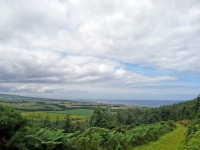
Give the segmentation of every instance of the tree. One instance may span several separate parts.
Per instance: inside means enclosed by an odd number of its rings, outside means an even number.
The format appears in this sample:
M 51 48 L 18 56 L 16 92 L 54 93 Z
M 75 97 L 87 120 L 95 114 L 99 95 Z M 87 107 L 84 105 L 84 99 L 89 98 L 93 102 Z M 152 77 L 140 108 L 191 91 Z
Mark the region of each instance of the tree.
M 64 123 L 64 127 L 63 127 L 66 133 L 72 132 L 71 131 L 72 126 L 71 123 L 71 117 L 70 119 L 71 116 L 67 110 L 67 114 L 66 114 Z
M 124 123 L 124 118 L 122 114 L 122 111 L 121 113 L 118 107 L 117 116 L 116 114 L 116 119 L 117 123 L 122 124 Z
M 21 128 L 27 124 L 27 120 L 22 117 L 19 111 L 17 111 L 9 107 L 0 105 L 0 146 L 2 149 L 6 149 L 6 145 L 5 144 L 14 136 L 15 132 L 19 131 Z
M 48 115 L 47 113 L 44 119 L 42 119 L 42 127 L 51 127 L 51 122 L 49 117 L 49 113 Z
M 59 116 L 57 114 L 55 124 L 57 126 L 59 126 L 59 121 L 60 123 L 59 118 Z
M 93 115 L 91 116 L 89 124 L 90 124 L 90 127 L 101 127 L 108 128 L 109 116 L 109 114 L 104 110 L 106 109 L 102 109 L 99 107 L 95 109 Z
M 161 121 L 160 120 L 160 116 L 156 113 L 152 113 L 154 114 L 151 114 L 148 120 L 148 121 L 151 125 L 153 123 Z
M 132 117 L 131 109 L 129 109 L 126 113 L 126 119 L 125 124 L 128 125 L 132 124 L 133 120 L 133 115 Z
M 76 131 L 83 131 L 84 130 L 82 125 L 84 124 L 78 120 L 77 120 L 75 124 L 74 129 Z M 81 125 L 81 123 L 82 123 L 82 124 Z

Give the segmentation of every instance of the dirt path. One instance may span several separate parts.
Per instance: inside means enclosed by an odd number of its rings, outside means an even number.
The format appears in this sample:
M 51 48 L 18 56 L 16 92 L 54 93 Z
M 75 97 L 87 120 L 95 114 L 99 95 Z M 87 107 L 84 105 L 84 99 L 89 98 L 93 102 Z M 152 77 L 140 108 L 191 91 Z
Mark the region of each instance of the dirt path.
M 184 140 L 186 131 L 187 129 L 183 125 L 177 124 L 177 128 L 172 132 L 168 133 L 160 138 L 158 141 L 149 143 L 148 145 L 140 146 L 133 149 L 134 150 L 178 150 L 178 148 L 181 142 Z

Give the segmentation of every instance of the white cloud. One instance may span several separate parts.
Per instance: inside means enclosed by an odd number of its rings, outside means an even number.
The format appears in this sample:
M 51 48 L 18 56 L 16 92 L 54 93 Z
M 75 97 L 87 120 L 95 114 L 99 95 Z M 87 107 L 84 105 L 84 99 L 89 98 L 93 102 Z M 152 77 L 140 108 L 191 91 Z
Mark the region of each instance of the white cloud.
M 97 87 L 108 88 L 129 88 L 141 84 L 150 85 L 151 83 L 162 84 L 171 83 L 173 80 L 177 84 L 181 79 L 176 73 L 182 74 L 187 73 L 199 75 L 200 71 L 199 66 L 200 54 L 199 50 L 200 46 L 199 42 L 200 36 L 200 2 L 197 0 L 185 1 L 187 0 L 178 1 L 168 0 L 157 1 L 153 0 L 147 1 L 130 0 L 120 1 L 99 1 L 89 0 L 85 1 L 73 0 L 45 0 L 41 1 L 37 0 L 32 0 L 28 1 L 22 0 L 15 2 L 8 0 L 2 0 L 0 3 L 0 16 L 1 20 L 0 25 L 0 83 L 30 83 L 45 84 L 43 88 L 41 86 L 40 91 L 51 91 L 51 87 L 47 86 L 49 84 L 64 84 L 69 85 L 75 89 L 81 84 L 83 86 L 93 85 Z M 151 75 L 147 72 L 143 74 L 139 73 L 134 70 L 128 70 L 123 63 L 136 64 L 140 66 L 150 67 L 164 73 Z M 172 74 L 166 74 L 167 70 Z
M 157 76 L 153 77 L 145 76 L 140 74 L 132 73 L 121 68 L 120 68 L 120 63 L 106 59 L 101 59 L 93 57 L 87 56 L 63 56 L 59 53 L 46 51 L 29 51 L 17 49 L 8 49 L 3 51 L 2 55 L 0 57 L 0 66 L 1 70 L 0 75 L 2 83 L 9 82 L 14 83 L 18 83 L 22 82 L 27 83 L 75 83 L 100 82 L 114 82 L 123 83 L 146 82 L 155 82 L 171 80 L 176 80 L 176 78 L 167 76 Z

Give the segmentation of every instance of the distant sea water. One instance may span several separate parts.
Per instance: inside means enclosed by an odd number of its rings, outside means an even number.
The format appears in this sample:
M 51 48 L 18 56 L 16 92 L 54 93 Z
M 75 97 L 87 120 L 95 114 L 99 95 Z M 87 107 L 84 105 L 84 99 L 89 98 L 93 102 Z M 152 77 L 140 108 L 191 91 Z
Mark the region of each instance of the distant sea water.
M 169 105 L 181 102 L 183 102 L 183 100 L 104 100 L 106 101 L 101 101 L 102 103 L 115 104 L 121 104 L 129 106 L 133 106 L 146 107 L 157 107 L 165 105 Z

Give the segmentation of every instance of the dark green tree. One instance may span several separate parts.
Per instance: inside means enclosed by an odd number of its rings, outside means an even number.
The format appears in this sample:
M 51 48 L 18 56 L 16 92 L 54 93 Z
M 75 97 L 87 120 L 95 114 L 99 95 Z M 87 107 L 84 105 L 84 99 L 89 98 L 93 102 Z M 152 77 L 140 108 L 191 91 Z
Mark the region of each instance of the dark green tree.
M 123 115 L 121 111 L 120 111 L 118 107 L 117 115 L 116 116 L 116 120 L 118 124 L 124 124 L 124 120 L 125 116 L 124 118 Z
M 55 126 L 59 126 L 60 121 L 59 120 L 59 116 L 57 115 L 56 117 Z
M 71 115 L 70 115 L 68 111 L 67 112 L 67 113 L 65 117 L 63 129 L 64 129 L 66 133 L 70 133 L 72 129 Z
M 51 123 L 50 119 L 49 114 L 46 114 L 45 118 L 41 120 L 42 122 L 41 128 L 42 127 L 49 127 L 50 128 L 51 127 Z
M 5 149 L 6 149 L 6 144 L 15 134 L 18 131 L 22 128 L 27 124 L 27 120 L 22 117 L 19 111 L 17 111 L 9 107 L 0 105 L 0 148 Z
M 108 124 L 109 120 L 109 115 L 106 111 L 106 110 L 99 107 L 95 109 L 93 114 L 90 119 L 89 125 L 91 126 L 89 127 L 102 127 L 107 128 L 109 123 Z

